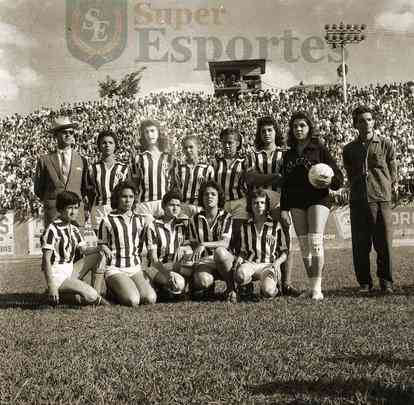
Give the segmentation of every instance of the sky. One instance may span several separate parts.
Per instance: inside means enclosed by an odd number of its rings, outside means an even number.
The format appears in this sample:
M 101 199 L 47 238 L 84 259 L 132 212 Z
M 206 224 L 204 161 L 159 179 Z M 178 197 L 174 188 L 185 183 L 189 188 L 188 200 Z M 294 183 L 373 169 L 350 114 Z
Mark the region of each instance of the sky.
M 98 99 L 98 83 L 108 75 L 117 80 L 142 66 L 146 67 L 141 83 L 141 94 L 182 89 L 213 92 L 207 61 L 266 57 L 266 72 L 262 78 L 265 88 L 288 88 L 302 81 L 306 84 L 334 83 L 338 81 L 336 70 L 340 60 L 339 54 L 328 47 L 323 40 L 325 23 L 367 24 L 365 41 L 347 46 L 348 81 L 357 85 L 407 81 L 414 79 L 414 59 L 412 55 L 414 42 L 414 0 L 197 0 L 139 0 L 0 0 L 0 117 L 17 113 L 27 113 L 44 108 L 55 108 L 62 104 Z M 127 34 L 125 42 L 119 42 L 119 54 L 99 67 L 84 61 L 79 55 L 79 48 L 69 49 L 70 36 L 85 40 L 92 52 L 113 37 L 113 19 L 107 17 L 109 8 L 126 1 L 126 18 L 121 30 Z M 82 6 L 78 28 L 67 22 L 66 16 L 79 2 Z

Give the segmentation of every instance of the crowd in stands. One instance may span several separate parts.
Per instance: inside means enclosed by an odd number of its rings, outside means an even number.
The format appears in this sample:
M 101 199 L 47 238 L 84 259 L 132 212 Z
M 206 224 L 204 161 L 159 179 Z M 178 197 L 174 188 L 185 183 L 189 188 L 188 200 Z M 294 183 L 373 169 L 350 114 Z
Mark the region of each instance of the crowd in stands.
M 115 98 L 61 105 L 57 110 L 44 109 L 25 115 L 16 114 L 3 118 L 0 122 L 0 133 L 2 156 L 0 179 L 2 193 L 0 201 L 0 209 L 15 209 L 18 215 L 26 216 L 37 212 L 41 205 L 33 192 L 32 180 L 38 156 L 54 148 L 52 136 L 48 133 L 53 117 L 61 114 L 68 115 L 80 125 L 76 132 L 77 149 L 92 163 L 97 160 L 96 138 L 100 130 L 111 129 L 117 133 L 121 142 L 117 158 L 125 163 L 129 160 L 132 145 L 137 147 L 136 142 L 139 123 L 145 118 L 153 118 L 159 121 L 169 138 L 170 145 L 177 157 L 181 157 L 181 139 L 186 135 L 195 134 L 201 138 L 203 158 L 209 162 L 219 148 L 219 134 L 222 128 L 232 126 L 241 132 L 244 142 L 243 150 L 247 153 L 253 144 L 257 116 L 273 116 L 285 133 L 288 121 L 294 111 L 305 110 L 311 114 L 317 123 L 319 134 L 339 162 L 342 162 L 342 147 L 356 136 L 350 113 L 356 105 L 364 103 L 373 107 L 377 115 L 376 129 L 380 134 L 393 142 L 397 152 L 401 196 L 410 196 L 414 189 L 414 94 L 407 94 L 407 87 L 403 82 L 384 85 L 372 85 L 365 87 L 350 87 L 348 106 L 343 105 L 341 94 L 337 90 L 321 89 L 308 92 L 301 90 L 266 90 L 232 99 L 188 91 L 151 94 L 134 100 Z

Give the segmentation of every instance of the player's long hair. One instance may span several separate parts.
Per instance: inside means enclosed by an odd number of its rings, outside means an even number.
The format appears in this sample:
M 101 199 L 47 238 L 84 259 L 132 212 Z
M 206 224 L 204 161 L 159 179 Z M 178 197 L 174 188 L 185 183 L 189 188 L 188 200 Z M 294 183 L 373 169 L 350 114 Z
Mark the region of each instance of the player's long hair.
M 255 138 L 254 143 L 257 150 L 261 150 L 262 149 L 264 145 L 262 139 L 261 131 L 264 126 L 273 126 L 273 127 L 275 131 L 275 142 L 276 146 L 283 146 L 283 135 L 279 127 L 276 122 L 272 117 L 267 116 L 265 117 L 261 117 L 257 119 L 257 126 Z
M 218 206 L 219 208 L 223 208 L 225 204 L 225 197 L 224 193 L 221 188 L 217 182 L 213 180 L 209 180 L 202 183 L 202 184 L 199 191 L 198 202 L 199 206 L 203 207 L 204 209 L 203 197 L 206 190 L 209 187 L 216 189 L 218 193 Z
M 113 190 L 111 196 L 111 208 L 115 210 L 117 210 L 119 205 L 119 200 L 123 190 L 125 189 L 129 189 L 133 191 L 135 197 L 136 195 L 136 189 L 134 184 L 130 181 L 122 181 L 117 184 Z M 135 203 L 135 198 L 134 201 Z
M 288 128 L 288 133 L 287 142 L 289 147 L 297 148 L 297 141 L 294 135 L 293 130 L 293 124 L 295 120 L 300 119 L 305 120 L 309 127 L 308 139 L 310 139 L 319 144 L 319 135 L 316 130 L 315 125 L 313 121 L 308 113 L 304 111 L 299 111 L 294 113 L 293 113 L 289 121 Z
M 270 215 L 270 200 L 269 196 L 263 188 L 255 188 L 250 191 L 247 196 L 247 204 L 246 209 L 251 218 L 255 217 L 254 216 L 253 207 L 253 200 L 257 198 L 265 198 L 266 202 L 265 201 L 266 207 L 265 215 Z
M 164 134 L 158 121 L 153 120 L 149 119 L 150 120 L 145 120 L 141 122 L 139 130 L 140 138 L 139 142 L 142 150 L 143 151 L 147 150 L 148 146 L 147 142 L 145 138 L 145 130 L 147 127 L 154 126 L 158 129 L 158 146 L 161 152 L 169 152 L 169 142 L 168 137 Z

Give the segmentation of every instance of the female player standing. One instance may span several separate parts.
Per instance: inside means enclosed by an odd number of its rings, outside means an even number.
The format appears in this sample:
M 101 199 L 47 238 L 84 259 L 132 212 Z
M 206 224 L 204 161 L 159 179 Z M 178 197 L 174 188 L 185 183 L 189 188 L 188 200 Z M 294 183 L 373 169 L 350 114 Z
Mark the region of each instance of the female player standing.
M 127 180 L 128 172 L 128 166 L 118 162 L 115 159 L 115 152 L 118 146 L 117 136 L 111 131 L 107 130 L 99 133 L 97 140 L 98 149 L 101 155 L 101 160 L 93 165 L 91 169 L 91 177 L 94 188 L 95 197 L 92 204 L 91 215 L 92 224 L 93 228 L 97 233 L 100 222 L 105 217 L 111 212 L 111 195 L 116 185 L 121 181 Z
M 223 191 L 225 200 L 224 207 L 225 211 L 229 213 L 233 219 L 233 230 L 231 246 L 236 252 L 240 247 L 240 230 L 241 222 L 247 219 L 246 202 L 245 194 L 246 190 L 245 177 L 245 159 L 240 154 L 242 147 L 242 139 L 240 133 L 231 128 L 226 128 L 221 131 L 220 135 L 220 139 L 222 147 L 222 155 L 216 157 L 214 168 L 214 175 L 215 180 L 219 185 Z
M 281 200 L 282 218 L 288 221 L 290 211 L 302 254 L 303 260 L 309 279 L 309 290 L 306 294 L 316 300 L 323 299 L 321 284 L 324 261 L 323 236 L 330 209 L 329 188 L 336 190 L 340 188 L 343 182 L 343 175 L 328 150 L 318 139 L 315 133 L 313 122 L 305 112 L 298 112 L 293 114 L 289 122 L 288 143 L 290 148 L 284 156 L 282 169 L 283 181 Z M 332 178 L 319 180 L 316 188 L 309 182 L 308 173 L 311 167 L 318 163 L 325 163 L 333 169 L 334 174 Z
M 168 141 L 161 131 L 159 123 L 153 120 L 144 120 L 140 126 L 140 144 L 143 151 L 137 155 L 132 157 L 131 168 L 131 178 L 138 191 L 139 201 L 136 205 L 135 211 L 137 214 L 146 216 L 149 223 L 156 217 L 162 216 L 162 198 L 171 187 L 174 177 L 174 173 L 175 161 L 168 152 Z
M 129 306 L 137 306 L 141 303 L 155 303 L 157 297 L 148 277 L 141 268 L 141 260 L 140 256 L 145 239 L 146 229 L 140 216 L 133 212 L 133 206 L 135 199 L 135 186 L 129 182 L 120 182 L 113 191 L 111 198 L 111 206 L 113 210 L 100 224 L 98 236 L 98 245 L 102 246 L 106 255 L 109 259 L 104 270 L 104 274 L 107 285 L 121 304 Z
M 210 165 L 199 161 L 199 151 L 200 145 L 198 137 L 194 135 L 189 135 L 182 140 L 182 147 L 185 157 L 185 162 L 177 165 L 175 169 L 175 179 L 177 188 L 180 190 L 182 196 L 181 213 L 190 218 L 191 217 L 202 210 L 198 201 L 201 184 L 206 181 L 213 179 L 214 173 L 214 168 Z

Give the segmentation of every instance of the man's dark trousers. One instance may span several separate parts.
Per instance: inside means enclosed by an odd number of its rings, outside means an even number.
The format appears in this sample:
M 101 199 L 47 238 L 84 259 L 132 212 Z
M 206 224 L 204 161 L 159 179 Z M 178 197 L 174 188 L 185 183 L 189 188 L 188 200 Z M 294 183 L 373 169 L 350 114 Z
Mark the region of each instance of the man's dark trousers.
M 380 280 L 381 287 L 392 286 L 392 229 L 391 225 L 392 219 L 391 202 L 376 202 L 370 203 L 363 201 L 357 202 L 351 202 L 350 208 L 351 220 L 352 243 L 354 267 L 358 283 L 362 286 L 367 285 L 371 288 L 373 284 L 370 272 L 370 252 L 373 244 L 377 255 L 377 275 Z

